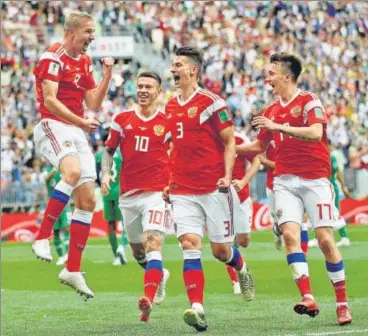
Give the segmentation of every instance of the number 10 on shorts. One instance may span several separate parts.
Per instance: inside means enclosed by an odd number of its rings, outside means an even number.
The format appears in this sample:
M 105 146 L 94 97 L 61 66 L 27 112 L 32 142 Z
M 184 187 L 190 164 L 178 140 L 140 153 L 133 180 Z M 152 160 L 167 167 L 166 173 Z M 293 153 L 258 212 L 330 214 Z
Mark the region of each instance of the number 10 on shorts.
M 165 210 L 167 211 L 163 212 L 158 210 L 149 210 L 149 224 L 162 225 L 166 227 L 168 222 L 169 211 Z

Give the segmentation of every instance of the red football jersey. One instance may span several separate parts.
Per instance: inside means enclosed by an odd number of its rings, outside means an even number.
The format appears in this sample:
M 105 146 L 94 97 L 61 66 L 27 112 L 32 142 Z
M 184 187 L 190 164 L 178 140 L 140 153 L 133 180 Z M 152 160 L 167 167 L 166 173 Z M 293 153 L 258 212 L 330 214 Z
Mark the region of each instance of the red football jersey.
M 275 160 L 276 148 L 274 140 L 273 140 L 269 142 L 266 152 L 266 158 L 274 162 Z M 266 187 L 271 190 L 273 190 L 273 172 L 275 170 L 269 167 L 266 167 Z
M 299 90 L 288 103 L 283 103 L 281 100 L 269 106 L 263 114 L 277 123 L 297 127 L 307 127 L 316 123 L 323 123 L 323 138 L 318 142 L 300 139 L 278 132 L 272 132 L 262 129 L 258 135 L 258 139 L 264 142 L 268 143 L 273 139 L 275 142 L 276 150 L 274 176 L 286 174 L 291 174 L 308 179 L 329 178 L 331 171 L 330 157 L 326 129 L 326 113 L 318 96 L 310 92 L 303 92 Z
M 93 75 L 91 58 L 85 54 L 81 55 L 77 58 L 73 58 L 67 54 L 63 46 L 59 43 L 54 43 L 42 54 L 38 63 L 34 70 L 34 74 L 36 78 L 36 92 L 37 100 L 40 105 L 41 119 L 47 118 L 67 122 L 59 118 L 45 107 L 44 102 L 42 88 L 42 80 L 51 80 L 59 83 L 57 94 L 57 99 L 61 101 L 71 112 L 83 118 L 84 116 L 83 102 L 86 90 L 95 88 L 96 84 Z
M 237 179 L 241 180 L 244 176 L 246 173 L 247 166 L 248 162 L 252 162 L 254 155 L 238 155 L 236 158 L 233 170 L 233 179 Z M 241 203 L 245 201 L 246 199 L 250 197 L 250 187 L 248 183 L 243 189 L 238 192 L 238 195 Z M 244 135 L 238 132 L 234 132 L 236 143 L 236 145 L 240 145 L 242 144 L 249 143 L 249 142 Z
M 167 152 L 168 148 L 167 136 L 168 130 L 168 120 L 164 112 L 157 110 L 153 115 L 148 118 L 143 117 L 138 111 L 132 110 L 128 111 L 124 111 L 115 115 L 111 124 L 109 136 L 105 144 L 110 148 L 116 148 L 120 145 L 123 161 L 120 173 L 120 193 L 126 193 L 128 192 L 132 195 L 140 191 L 162 191 L 164 187 L 168 185 L 168 156 Z
M 179 96 L 172 98 L 166 106 L 166 113 L 169 119 L 169 128 L 171 132 L 173 146 L 173 150 L 170 157 L 170 192 L 173 194 L 204 194 L 212 192 L 217 189 L 217 181 L 225 175 L 224 164 L 224 145 L 219 133 L 226 128 L 233 125 L 226 103 L 218 96 L 208 91 L 198 88 L 186 101 L 182 102 Z

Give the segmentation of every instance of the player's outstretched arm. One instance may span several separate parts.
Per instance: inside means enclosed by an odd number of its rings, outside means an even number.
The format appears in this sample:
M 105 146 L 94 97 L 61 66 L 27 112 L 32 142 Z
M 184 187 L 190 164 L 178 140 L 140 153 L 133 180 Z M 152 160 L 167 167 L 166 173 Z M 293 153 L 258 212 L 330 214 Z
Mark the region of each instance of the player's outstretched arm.
M 232 173 L 236 155 L 236 143 L 234 135 L 232 126 L 224 128 L 219 134 L 225 146 L 224 156 L 225 172 L 225 176 L 218 181 L 218 187 L 220 191 L 226 192 L 230 186 L 232 179 Z
M 243 189 L 252 179 L 255 176 L 259 169 L 261 165 L 261 161 L 259 156 L 255 156 L 250 167 L 244 176 L 241 180 L 233 180 L 232 183 L 237 192 Z
M 110 189 L 110 181 L 114 182 L 112 177 L 110 173 L 113 163 L 113 159 L 116 148 L 114 148 L 106 147 L 104 151 L 102 156 L 101 169 L 102 169 L 101 176 L 102 176 L 101 181 L 101 190 L 103 195 L 107 195 L 109 193 Z
M 73 113 L 57 98 L 57 94 L 59 83 L 54 81 L 46 79 L 42 81 L 42 95 L 43 93 L 45 107 L 52 113 L 60 118 L 89 132 L 95 131 L 99 125 L 99 122 L 96 120 L 86 120 L 78 116 Z
M 100 107 L 107 92 L 109 85 L 110 80 L 112 76 L 112 71 L 114 63 L 114 58 L 105 58 L 103 61 L 102 71 L 103 75 L 102 79 L 97 87 L 86 91 L 85 97 L 85 101 L 87 106 L 91 111 L 95 111 Z
M 303 127 L 296 127 L 285 125 L 279 124 L 274 122 L 268 118 L 263 116 L 257 116 L 252 121 L 252 125 L 259 129 L 264 128 L 272 132 L 279 132 L 295 137 L 307 140 L 316 141 L 321 141 L 323 133 L 323 123 L 315 123 L 309 126 Z
M 264 142 L 257 139 L 256 140 L 248 144 L 244 144 L 238 145 L 236 147 L 236 153 L 239 155 L 243 155 L 255 153 L 256 154 L 264 152 L 266 150 L 266 146 Z

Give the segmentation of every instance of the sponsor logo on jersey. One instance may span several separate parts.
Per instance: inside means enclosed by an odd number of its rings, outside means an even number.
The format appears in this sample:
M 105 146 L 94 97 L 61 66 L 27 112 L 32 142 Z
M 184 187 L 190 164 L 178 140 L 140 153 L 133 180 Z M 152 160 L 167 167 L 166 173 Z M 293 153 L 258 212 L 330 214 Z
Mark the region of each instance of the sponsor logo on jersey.
M 292 108 L 291 111 L 291 115 L 296 118 L 300 116 L 302 112 L 302 108 L 300 106 L 296 106 Z
M 227 122 L 231 120 L 230 116 L 227 110 L 224 110 L 220 111 L 218 115 L 221 122 L 222 123 L 223 123 Z
M 48 69 L 48 73 L 52 75 L 57 76 L 59 71 L 60 65 L 58 63 L 52 62 L 51 62 Z
M 143 131 L 147 129 L 147 127 L 138 127 L 139 129 Z
M 132 129 L 132 125 L 130 124 L 128 124 L 125 128 L 126 130 L 131 129 Z
M 164 134 L 165 128 L 163 125 L 155 125 L 153 128 L 154 134 L 157 136 L 162 136 Z
M 192 107 L 190 107 L 187 111 L 188 117 L 190 118 L 194 118 L 196 116 L 198 109 L 198 107 L 194 106 Z

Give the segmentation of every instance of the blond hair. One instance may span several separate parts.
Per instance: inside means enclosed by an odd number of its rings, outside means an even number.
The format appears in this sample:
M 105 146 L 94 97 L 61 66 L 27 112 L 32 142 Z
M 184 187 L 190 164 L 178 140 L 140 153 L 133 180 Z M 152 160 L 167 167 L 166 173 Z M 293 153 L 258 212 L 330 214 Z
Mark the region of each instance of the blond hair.
M 70 29 L 75 28 L 79 28 L 82 21 L 86 19 L 93 20 L 93 17 L 89 14 L 85 12 L 77 11 L 71 11 L 66 17 L 64 25 L 64 31 L 68 31 Z

